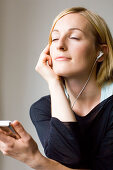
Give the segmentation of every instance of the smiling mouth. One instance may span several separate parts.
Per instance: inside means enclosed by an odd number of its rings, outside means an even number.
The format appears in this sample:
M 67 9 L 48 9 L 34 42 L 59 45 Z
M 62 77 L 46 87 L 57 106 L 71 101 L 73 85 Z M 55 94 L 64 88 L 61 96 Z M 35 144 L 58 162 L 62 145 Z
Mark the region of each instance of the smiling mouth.
M 70 58 L 62 56 L 58 57 L 56 57 L 55 60 L 58 61 L 65 61 L 70 60 Z

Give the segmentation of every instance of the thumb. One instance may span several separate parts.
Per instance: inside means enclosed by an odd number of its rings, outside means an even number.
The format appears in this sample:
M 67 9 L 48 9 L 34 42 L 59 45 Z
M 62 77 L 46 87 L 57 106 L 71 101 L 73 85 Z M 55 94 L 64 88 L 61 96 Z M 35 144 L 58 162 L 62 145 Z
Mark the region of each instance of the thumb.
M 15 121 L 11 123 L 11 124 L 15 131 L 20 137 L 21 138 L 27 138 L 29 136 L 27 132 L 26 132 L 24 128 L 19 121 L 15 120 Z

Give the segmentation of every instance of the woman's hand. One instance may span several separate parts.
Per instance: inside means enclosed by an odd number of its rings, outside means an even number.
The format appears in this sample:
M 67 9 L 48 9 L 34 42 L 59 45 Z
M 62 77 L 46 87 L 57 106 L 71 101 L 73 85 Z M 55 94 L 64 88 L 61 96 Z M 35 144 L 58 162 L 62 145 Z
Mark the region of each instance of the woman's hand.
M 37 64 L 35 68 L 35 69 L 39 74 L 40 72 L 40 74 L 48 83 L 48 84 L 53 80 L 60 80 L 60 77 L 57 75 L 55 73 L 52 68 L 52 59 L 50 55 L 50 48 L 49 44 L 48 44 L 41 54 Z
M 16 133 L 16 134 L 11 131 L 8 127 L 4 128 L 0 128 L 0 149 L 3 154 L 9 156 L 18 160 L 25 163 L 26 164 L 32 168 L 38 170 L 71 170 L 71 169 L 66 167 L 55 161 L 45 157 L 39 152 L 38 147 L 36 143 L 29 134 L 25 131 L 23 127 L 18 121 L 14 121 L 12 124 L 13 127 Z M 78 170 L 78 169 L 76 169 L 74 170 Z M 79 170 L 82 170 L 80 168 Z
M 37 159 L 40 154 L 38 147 L 36 143 L 29 134 L 25 131 L 23 127 L 18 121 L 14 121 L 12 124 L 13 127 L 16 133 L 16 134 L 11 131 L 8 127 L 2 128 L 0 128 L 0 149 L 3 154 L 14 158 L 21 161 L 25 163 L 29 166 L 32 167 L 36 164 L 35 159 Z

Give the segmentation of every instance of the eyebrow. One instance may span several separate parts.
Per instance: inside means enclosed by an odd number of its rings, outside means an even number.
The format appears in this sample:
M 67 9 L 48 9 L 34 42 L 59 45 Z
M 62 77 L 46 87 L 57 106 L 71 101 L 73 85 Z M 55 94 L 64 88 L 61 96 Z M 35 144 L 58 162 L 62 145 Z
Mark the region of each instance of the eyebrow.
M 68 31 L 77 30 L 78 30 L 84 33 L 84 31 L 78 28 L 69 28 Z M 55 29 L 53 29 L 52 33 L 55 32 L 59 32 L 59 30 Z

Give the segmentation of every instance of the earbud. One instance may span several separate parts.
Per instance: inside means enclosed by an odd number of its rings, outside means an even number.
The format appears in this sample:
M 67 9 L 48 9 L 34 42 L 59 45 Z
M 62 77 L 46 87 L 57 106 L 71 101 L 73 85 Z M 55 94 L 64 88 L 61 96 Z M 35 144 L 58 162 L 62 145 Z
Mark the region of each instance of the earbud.
M 104 54 L 101 50 L 100 53 L 97 58 L 97 60 Z

